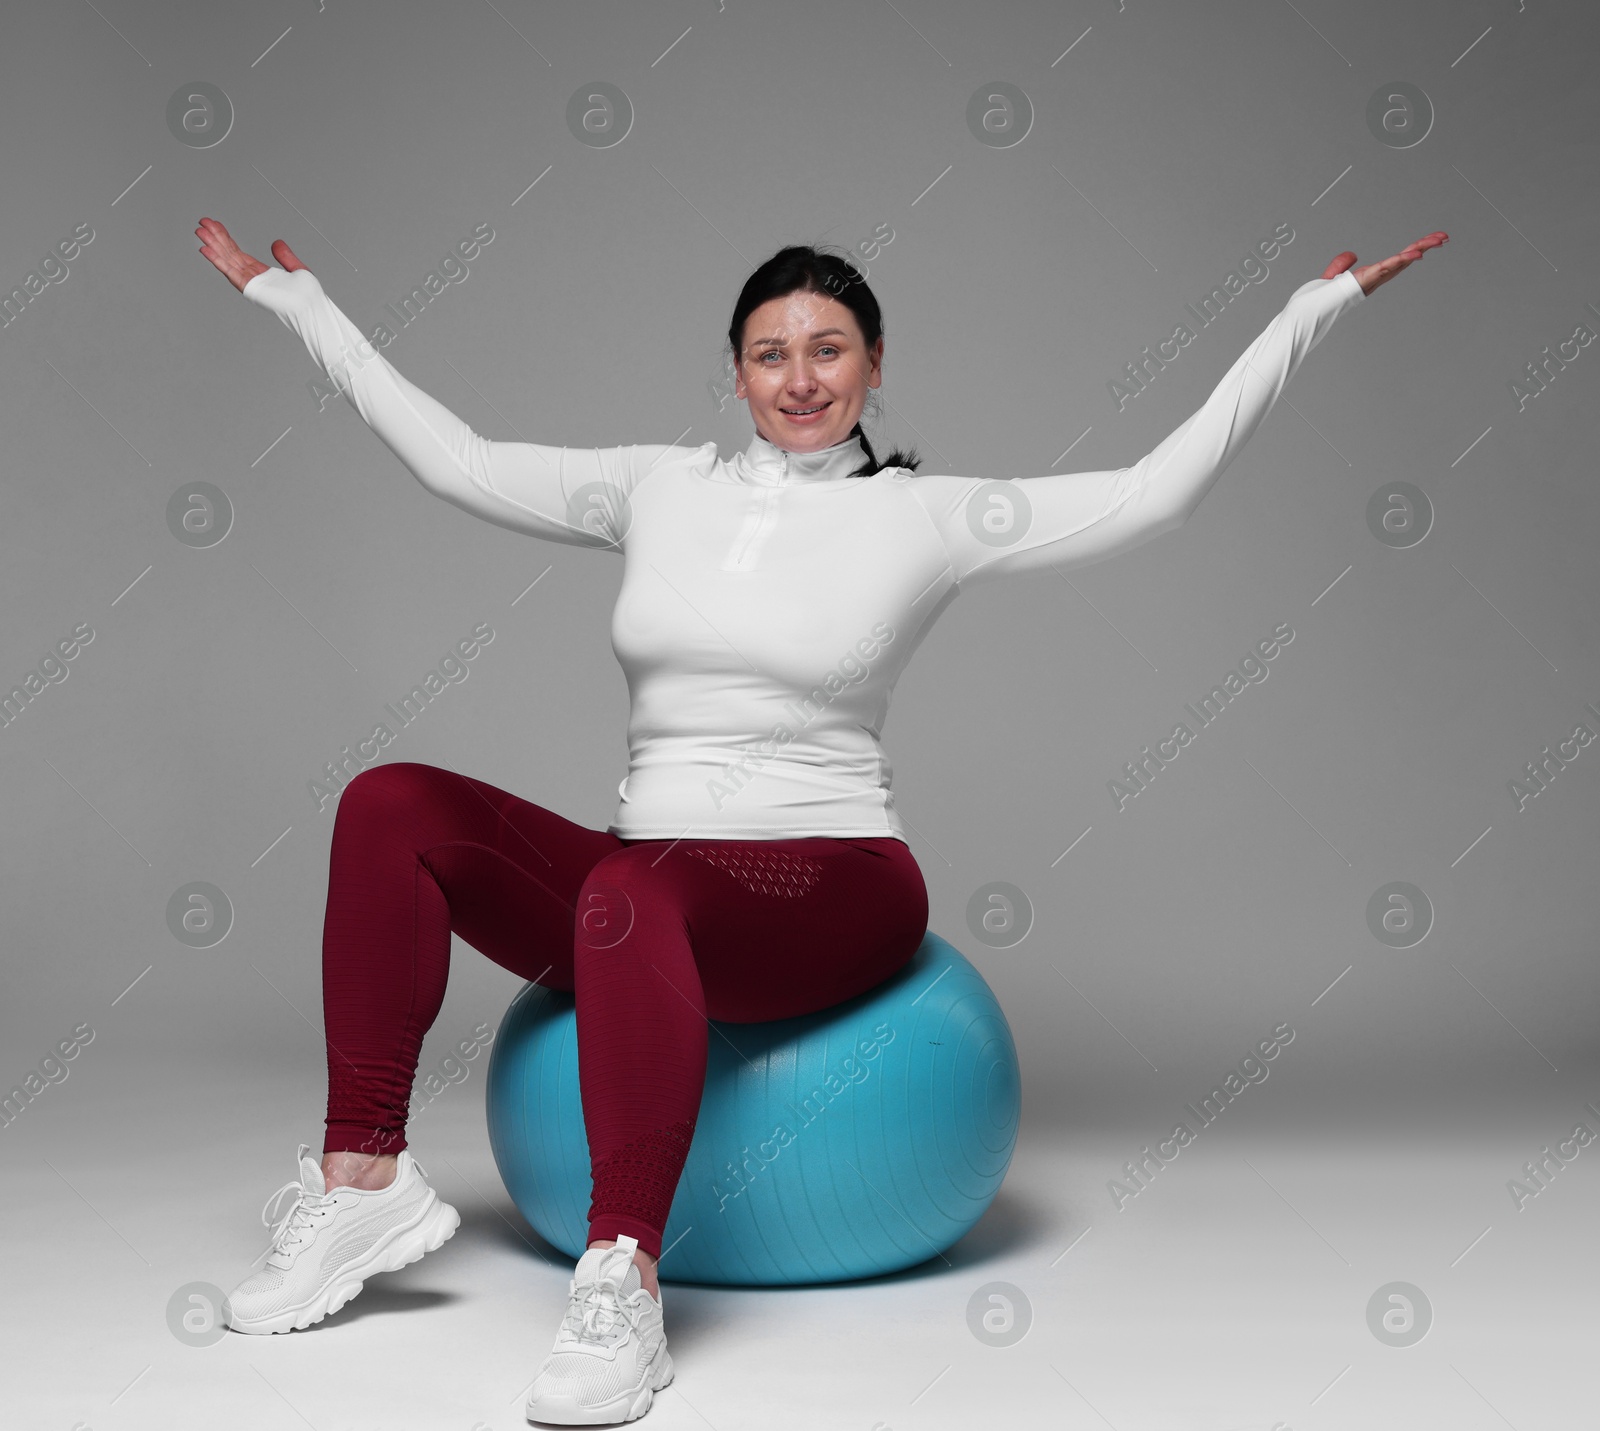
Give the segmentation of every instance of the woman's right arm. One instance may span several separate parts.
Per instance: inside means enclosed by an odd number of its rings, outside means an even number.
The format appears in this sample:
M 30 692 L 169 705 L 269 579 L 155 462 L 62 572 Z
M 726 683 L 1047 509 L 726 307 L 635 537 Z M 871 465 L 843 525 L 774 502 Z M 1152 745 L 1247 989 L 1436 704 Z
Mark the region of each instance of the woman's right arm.
M 674 448 L 663 444 L 591 449 L 488 440 L 397 371 L 332 301 L 310 269 L 267 268 L 247 280 L 241 290 L 249 300 L 273 312 L 304 341 L 314 360 L 332 378 L 368 425 L 430 492 L 474 515 L 532 536 L 574 545 L 618 550 L 626 529 L 627 502 L 636 484 Z

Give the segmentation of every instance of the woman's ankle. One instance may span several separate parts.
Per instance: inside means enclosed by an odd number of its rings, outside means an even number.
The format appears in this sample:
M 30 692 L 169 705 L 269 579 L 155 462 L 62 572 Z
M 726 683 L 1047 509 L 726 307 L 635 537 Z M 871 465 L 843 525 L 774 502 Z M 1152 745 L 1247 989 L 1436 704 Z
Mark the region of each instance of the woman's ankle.
M 325 1186 L 328 1191 L 346 1186 L 362 1190 L 379 1190 L 392 1184 L 397 1174 L 397 1154 L 367 1154 L 350 1151 L 337 1150 L 324 1153 L 321 1165 Z

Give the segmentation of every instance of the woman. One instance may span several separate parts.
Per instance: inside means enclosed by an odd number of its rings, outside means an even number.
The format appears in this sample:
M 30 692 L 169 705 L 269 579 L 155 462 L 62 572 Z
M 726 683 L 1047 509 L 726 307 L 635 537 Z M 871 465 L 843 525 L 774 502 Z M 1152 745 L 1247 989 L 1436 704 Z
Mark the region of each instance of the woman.
M 903 968 L 926 933 L 928 897 L 891 796 L 892 769 L 878 740 L 895 681 L 936 617 L 963 588 L 998 575 L 1097 561 L 1180 525 L 1261 421 L 1296 368 L 1341 313 L 1442 242 L 1442 231 L 1359 271 L 1349 251 L 1296 291 L 1196 413 L 1132 468 L 1003 482 L 913 474 L 916 456 L 896 451 L 880 464 L 857 419 L 882 376 L 880 308 L 858 269 L 816 248 L 783 248 L 749 277 L 727 332 L 756 435 L 729 463 L 709 444 L 575 449 L 486 440 L 398 373 L 358 331 L 281 239 L 275 269 L 241 252 L 218 221 L 200 220 L 201 252 L 242 292 L 294 330 L 366 421 L 429 491 L 487 520 L 543 539 L 622 553 L 625 567 L 611 634 L 630 689 L 629 767 L 615 821 L 598 832 L 477 780 L 416 763 L 373 766 L 345 787 L 333 831 L 323 951 L 329 1099 L 321 1165 L 301 1146 L 301 1175 L 263 1267 L 231 1294 L 231 1326 L 260 1334 L 304 1327 L 341 1307 L 369 1275 L 410 1263 L 451 1236 L 459 1219 L 430 1189 L 406 1147 L 405 1118 L 420 1045 L 443 1000 L 452 932 L 519 976 L 575 993 L 582 1099 L 594 1173 L 589 1232 L 558 1336 L 529 1393 L 529 1418 L 568 1425 L 635 1419 L 670 1380 L 657 1272 L 661 1235 L 694 1129 L 706 1069 L 707 1019 L 748 1023 L 801 1015 L 855 997 Z

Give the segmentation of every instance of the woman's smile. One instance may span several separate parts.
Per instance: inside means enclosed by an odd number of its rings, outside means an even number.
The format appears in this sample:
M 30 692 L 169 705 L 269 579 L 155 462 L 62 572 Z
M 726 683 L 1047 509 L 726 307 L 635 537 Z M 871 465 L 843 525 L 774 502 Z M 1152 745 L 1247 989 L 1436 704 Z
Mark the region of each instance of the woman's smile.
M 780 409 L 789 420 L 798 424 L 806 424 L 818 421 L 823 413 L 830 404 L 824 403 L 796 409 L 785 407 Z

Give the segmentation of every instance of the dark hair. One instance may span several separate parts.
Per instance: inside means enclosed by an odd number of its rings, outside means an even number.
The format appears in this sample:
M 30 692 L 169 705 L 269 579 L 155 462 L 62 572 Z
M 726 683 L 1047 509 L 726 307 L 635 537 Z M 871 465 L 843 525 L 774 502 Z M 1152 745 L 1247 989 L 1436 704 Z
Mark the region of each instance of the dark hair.
M 782 248 L 750 274 L 739 294 L 727 332 L 736 371 L 740 363 L 744 325 L 752 312 L 762 304 L 798 291 L 826 293 L 849 307 L 855 315 L 869 351 L 883 334 L 881 310 L 860 269 L 847 257 L 838 255 L 820 246 L 798 245 Z M 850 434 L 859 437 L 868 462 L 848 476 L 870 476 L 886 468 L 903 467 L 914 471 L 921 461 L 915 450 L 895 449 L 880 463 L 859 421 Z

